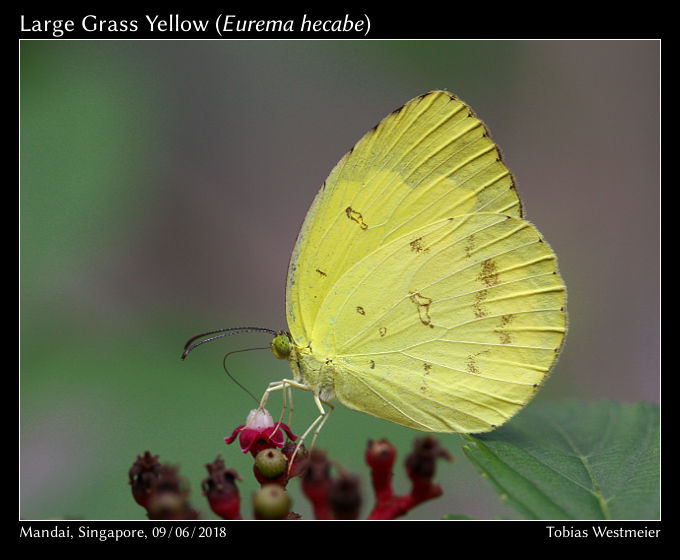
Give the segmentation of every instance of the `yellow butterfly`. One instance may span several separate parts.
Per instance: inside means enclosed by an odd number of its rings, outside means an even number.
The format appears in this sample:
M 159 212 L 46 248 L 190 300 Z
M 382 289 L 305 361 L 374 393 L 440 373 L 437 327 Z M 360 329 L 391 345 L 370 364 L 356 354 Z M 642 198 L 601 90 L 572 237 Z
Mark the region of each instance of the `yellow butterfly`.
M 336 400 L 346 407 L 421 431 L 473 433 L 489 431 L 506 422 L 532 399 L 556 362 L 566 333 L 566 288 L 558 272 L 556 256 L 534 226 L 522 218 L 522 207 L 511 175 L 486 128 L 467 105 L 446 91 L 433 91 L 415 98 L 390 114 L 366 134 L 336 165 L 311 204 L 292 253 L 287 277 L 286 310 L 289 332 L 278 333 L 271 344 L 275 356 L 288 360 L 294 377 L 270 384 L 259 406 L 263 409 L 271 392 L 294 387 L 311 391 L 321 414 L 303 436 L 316 426 L 315 438 L 329 414 L 322 406 Z

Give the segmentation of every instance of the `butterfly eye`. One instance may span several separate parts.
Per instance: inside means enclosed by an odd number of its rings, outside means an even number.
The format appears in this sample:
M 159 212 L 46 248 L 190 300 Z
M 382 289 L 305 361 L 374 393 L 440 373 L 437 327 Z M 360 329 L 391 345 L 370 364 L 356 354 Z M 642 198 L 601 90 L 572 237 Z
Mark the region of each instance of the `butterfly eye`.
M 287 359 L 290 354 L 290 340 L 287 334 L 283 333 L 279 333 L 272 341 L 272 351 L 276 358 L 281 359 Z

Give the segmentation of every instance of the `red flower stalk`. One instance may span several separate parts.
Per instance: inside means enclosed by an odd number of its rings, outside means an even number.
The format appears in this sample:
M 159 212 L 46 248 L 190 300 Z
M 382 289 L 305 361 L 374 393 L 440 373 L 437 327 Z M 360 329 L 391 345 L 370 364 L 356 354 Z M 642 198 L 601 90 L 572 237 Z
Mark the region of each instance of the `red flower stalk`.
M 328 498 L 332 483 L 330 472 L 331 462 L 326 458 L 326 453 L 317 449 L 313 449 L 310 454 L 308 467 L 302 481 L 302 490 L 306 497 L 311 501 L 316 520 L 331 519 L 331 514 Z
M 407 457 L 405 464 L 407 472 L 412 484 L 411 495 L 415 505 L 432 498 L 440 496 L 443 492 L 439 484 L 432 484 L 432 479 L 435 473 L 435 460 L 442 457 L 448 461 L 452 461 L 452 458 L 446 450 L 440 447 L 436 439 L 431 436 L 415 439 L 413 452 Z
M 395 455 L 394 449 L 387 441 L 370 442 L 366 454 L 366 459 L 372 470 L 372 480 L 376 498 L 376 504 L 368 519 L 394 519 L 403 515 L 422 502 L 439 496 L 443 493 L 440 485 L 431 483 L 435 472 L 435 462 L 437 458 L 452 459 L 448 452 L 439 446 L 436 439 L 430 436 L 416 439 L 413 452 L 408 456 L 405 465 L 409 477 L 412 483 L 411 492 L 404 496 L 394 496 L 391 484 L 392 476 L 392 467 Z
M 393 495 L 392 484 L 393 473 L 392 469 L 396 458 L 396 449 L 391 443 L 384 439 L 377 441 L 369 439 L 365 453 L 365 459 L 371 470 L 372 484 L 376 498 L 376 503 L 385 503 L 392 499 Z
M 214 462 L 205 465 L 210 475 L 203 480 L 201 485 L 203 493 L 206 497 L 213 512 L 224 519 L 231 520 L 242 519 L 240 512 L 240 494 L 235 482 L 237 480 L 241 481 L 241 478 L 234 469 L 226 469 L 224 461 L 219 455 Z

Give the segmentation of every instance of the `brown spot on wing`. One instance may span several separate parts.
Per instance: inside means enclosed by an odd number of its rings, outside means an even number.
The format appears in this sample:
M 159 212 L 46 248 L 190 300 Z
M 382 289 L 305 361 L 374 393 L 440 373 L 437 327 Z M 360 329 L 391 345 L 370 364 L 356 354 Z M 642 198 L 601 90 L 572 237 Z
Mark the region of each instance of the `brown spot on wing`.
M 381 337 L 384 337 L 386 333 L 387 330 L 386 327 L 380 327 L 379 329 L 379 333 Z
M 496 263 L 491 259 L 487 259 L 482 262 L 482 269 L 479 275 L 478 274 L 478 279 L 483 282 L 486 286 L 491 287 L 496 285 L 499 283 L 497 267 Z
M 430 306 L 432 303 L 432 299 L 424 296 L 417 292 L 412 292 L 409 296 L 412 302 L 416 305 L 418 310 L 419 318 L 422 324 L 431 328 L 435 328 L 432 323 L 430 315 Z
M 499 335 L 500 341 L 501 344 L 508 345 L 512 343 L 509 333 L 502 331 L 496 331 Z
M 463 247 L 465 255 L 466 258 L 470 258 L 470 257 L 475 246 L 475 236 L 476 235 L 472 234 L 467 237 L 464 247 Z
M 475 317 L 480 318 L 484 317 L 488 314 L 483 304 L 486 297 L 488 293 L 488 289 L 482 289 L 475 294 L 473 304 L 472 306 Z
M 494 329 L 494 330 L 499 336 L 501 344 L 511 344 L 512 342 L 510 335 L 511 334 L 504 329 L 514 318 L 514 314 L 507 314 L 502 316 L 501 316 L 498 328 Z
M 364 308 L 361 306 L 357 306 L 356 309 L 357 313 L 358 313 L 365 316 L 366 314 Z
M 317 268 L 316 271 L 318 273 L 322 276 L 325 277 L 328 275 L 323 271 Z
M 432 365 L 428 363 L 424 363 L 423 365 L 424 373 L 422 376 L 422 384 L 420 388 L 421 393 L 425 393 L 427 390 L 427 384 L 428 376 L 432 368 Z
M 348 206 L 345 211 L 348 218 L 355 222 L 359 225 L 362 230 L 367 230 L 368 226 L 364 221 L 363 217 L 361 213 L 355 210 Z
M 412 251 L 416 253 L 427 252 L 429 252 L 429 247 L 424 247 L 422 243 L 422 237 L 420 237 L 408 243 L 410 246 Z
M 466 368 L 469 373 L 476 374 L 480 373 L 477 362 L 477 357 L 489 351 L 487 350 L 483 350 L 483 351 L 468 355 L 467 357 Z

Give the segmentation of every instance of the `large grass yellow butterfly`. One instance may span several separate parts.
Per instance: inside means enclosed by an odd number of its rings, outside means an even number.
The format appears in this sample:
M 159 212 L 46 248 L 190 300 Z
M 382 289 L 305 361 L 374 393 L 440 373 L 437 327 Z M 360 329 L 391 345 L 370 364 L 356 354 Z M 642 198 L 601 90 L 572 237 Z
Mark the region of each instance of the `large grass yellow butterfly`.
M 286 294 L 287 332 L 280 332 L 271 343 L 275 356 L 288 360 L 294 377 L 270 384 L 259 406 L 264 407 L 271 392 L 294 387 L 311 391 L 321 414 L 303 436 L 316 426 L 315 438 L 336 400 L 347 407 L 402 425 L 427 432 L 487 432 L 505 423 L 531 400 L 554 366 L 566 335 L 566 288 L 558 272 L 556 256 L 534 226 L 524 219 L 513 178 L 485 127 L 468 106 L 447 91 L 433 91 L 409 101 L 367 132 L 333 169 L 313 201 L 298 236 L 289 264 Z

